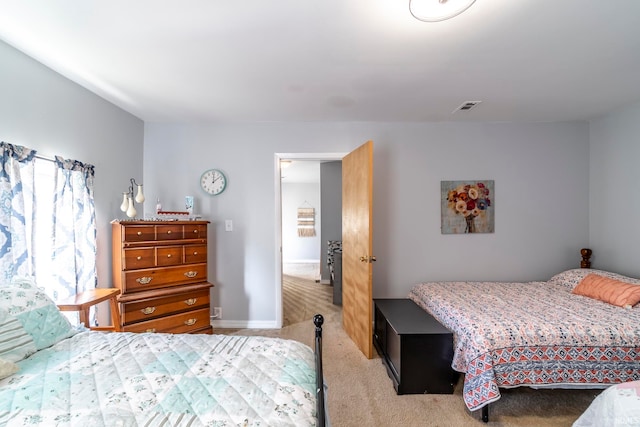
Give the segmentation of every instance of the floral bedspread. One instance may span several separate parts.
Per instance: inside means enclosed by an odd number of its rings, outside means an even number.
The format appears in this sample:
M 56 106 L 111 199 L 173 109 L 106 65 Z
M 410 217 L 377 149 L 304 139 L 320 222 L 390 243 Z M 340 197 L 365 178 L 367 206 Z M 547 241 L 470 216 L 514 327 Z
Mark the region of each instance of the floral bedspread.
M 82 332 L 36 353 L 18 364 L 21 370 L 0 382 L 0 425 L 17 426 L 31 425 L 62 426 L 154 426 L 159 425 L 186 426 L 312 426 L 316 425 L 315 370 L 314 354 L 310 348 L 298 342 L 273 338 L 243 336 Z
M 583 414 L 574 422 L 573 427 L 596 427 L 600 426 L 617 427 L 630 427 L 640 425 L 640 381 L 634 381 L 612 386 L 607 389 L 595 398 L 595 399 Z
M 451 367 L 465 374 L 463 397 L 468 408 L 474 411 L 500 398 L 499 387 L 534 386 L 577 387 L 601 386 L 640 379 L 640 307 L 625 309 L 585 297 L 571 294 L 571 287 L 550 281 L 546 282 L 514 283 L 494 282 L 435 282 L 416 285 L 408 296 L 454 333 L 454 357 Z

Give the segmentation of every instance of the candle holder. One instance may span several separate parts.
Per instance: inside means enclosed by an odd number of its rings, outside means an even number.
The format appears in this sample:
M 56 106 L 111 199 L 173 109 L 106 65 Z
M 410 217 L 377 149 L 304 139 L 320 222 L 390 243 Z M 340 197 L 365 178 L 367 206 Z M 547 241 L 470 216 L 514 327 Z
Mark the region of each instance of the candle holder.
M 123 198 L 122 202 L 120 206 L 120 210 L 124 212 L 129 218 L 133 218 L 137 215 L 137 211 L 135 208 L 135 202 L 140 204 L 144 202 L 145 198 L 143 192 L 143 188 L 142 184 L 137 183 L 134 178 L 130 178 L 130 185 L 127 192 L 123 192 Z M 134 191 L 137 187 L 137 192 L 134 198 Z

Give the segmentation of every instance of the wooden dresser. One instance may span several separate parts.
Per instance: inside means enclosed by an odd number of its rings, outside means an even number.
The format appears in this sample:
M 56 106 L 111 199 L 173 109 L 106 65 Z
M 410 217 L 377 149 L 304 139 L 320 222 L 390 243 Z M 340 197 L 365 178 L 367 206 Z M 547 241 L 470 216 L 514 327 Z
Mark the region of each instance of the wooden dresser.
M 154 221 L 129 220 L 112 222 L 113 278 L 115 286 L 122 291 L 118 299 L 120 310 L 120 326 L 122 331 L 133 332 L 205 333 L 212 333 L 210 322 L 210 289 L 213 285 L 207 281 L 207 231 L 208 221 Z

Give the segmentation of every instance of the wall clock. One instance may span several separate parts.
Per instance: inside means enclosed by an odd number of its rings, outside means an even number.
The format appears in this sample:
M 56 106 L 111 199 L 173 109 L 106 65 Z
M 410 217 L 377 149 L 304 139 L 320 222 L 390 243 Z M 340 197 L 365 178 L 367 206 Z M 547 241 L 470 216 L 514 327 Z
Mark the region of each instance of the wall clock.
M 202 189 L 207 193 L 211 195 L 217 195 L 221 193 L 225 190 L 227 183 L 227 179 L 223 172 L 217 169 L 209 169 L 203 173 L 200 179 L 200 184 Z

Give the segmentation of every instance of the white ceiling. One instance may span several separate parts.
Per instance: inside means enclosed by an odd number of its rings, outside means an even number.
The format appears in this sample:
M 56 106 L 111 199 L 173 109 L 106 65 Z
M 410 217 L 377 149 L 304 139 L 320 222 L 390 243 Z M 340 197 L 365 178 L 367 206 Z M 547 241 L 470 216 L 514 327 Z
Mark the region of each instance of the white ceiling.
M 17 48 L 145 121 L 197 122 L 206 121 L 556 121 L 589 119 L 640 100 L 640 0 L 478 0 L 469 10 L 451 20 L 438 23 L 424 23 L 410 16 L 407 0 L 187 0 L 0 0 L 0 39 Z M 463 101 L 482 101 L 481 105 L 465 113 L 451 114 Z

